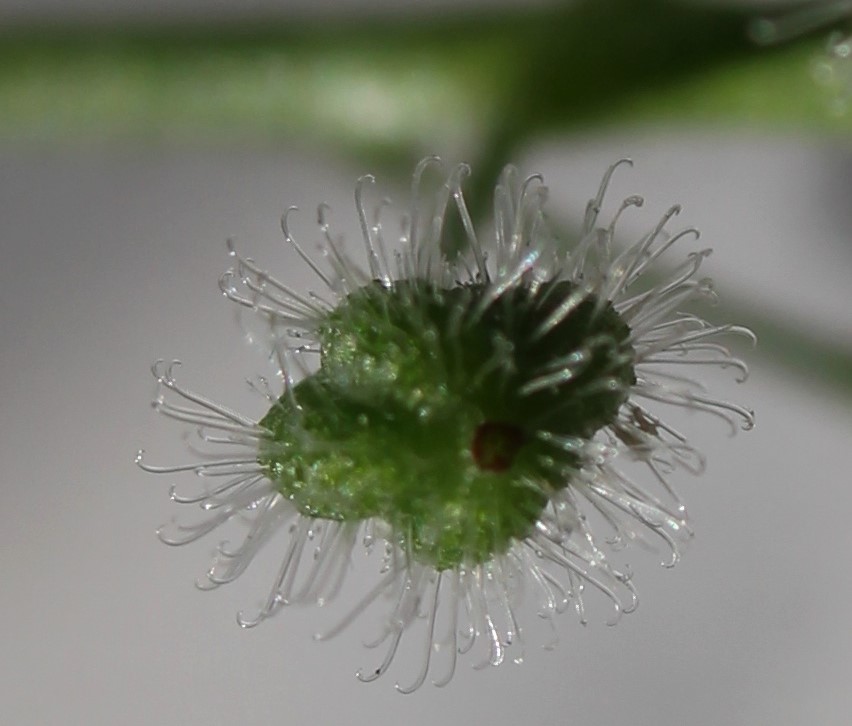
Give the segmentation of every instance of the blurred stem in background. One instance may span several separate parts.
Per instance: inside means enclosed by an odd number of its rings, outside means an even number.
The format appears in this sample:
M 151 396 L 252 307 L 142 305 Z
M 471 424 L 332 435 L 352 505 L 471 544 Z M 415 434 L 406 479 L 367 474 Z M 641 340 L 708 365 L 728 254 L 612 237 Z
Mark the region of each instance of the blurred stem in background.
M 822 34 L 797 36 L 793 25 L 752 24 L 770 41 L 776 27 L 793 41 L 764 47 L 751 41 L 747 30 L 753 17 L 746 7 L 657 0 L 582 0 L 564 5 L 452 15 L 446 18 L 380 19 L 253 25 L 114 27 L 19 28 L 0 31 L 0 143 L 20 146 L 164 143 L 199 146 L 226 143 L 275 143 L 284 138 L 302 138 L 333 152 L 368 158 L 370 166 L 401 176 L 420 156 L 437 151 L 451 157 L 462 153 L 477 163 L 477 173 L 466 190 L 473 216 L 487 214 L 493 182 L 503 164 L 540 135 L 641 123 L 762 128 L 850 138 L 852 116 L 833 113 L 826 89 L 814 80 L 811 70 L 826 41 Z M 821 341 L 780 321 L 748 314 L 752 306 L 726 292 L 727 316 L 749 323 L 762 335 L 761 350 L 797 369 L 821 376 L 852 394 L 852 351 L 847 341 Z
M 676 124 L 687 122 L 731 126 L 747 124 L 820 133 L 852 131 L 851 119 L 830 113 L 824 91 L 811 77 L 810 63 L 825 41 L 820 35 L 765 49 L 747 39 L 748 14 L 741 7 L 707 6 L 669 0 L 585 0 L 569 4 L 526 10 L 405 19 L 287 24 L 194 26 L 23 28 L 0 30 L 0 139 L 28 142 L 75 143 L 104 139 L 203 143 L 263 139 L 274 141 L 298 134 L 347 153 L 367 154 L 404 167 L 435 146 L 475 147 L 496 166 L 526 140 L 543 132 L 650 122 Z

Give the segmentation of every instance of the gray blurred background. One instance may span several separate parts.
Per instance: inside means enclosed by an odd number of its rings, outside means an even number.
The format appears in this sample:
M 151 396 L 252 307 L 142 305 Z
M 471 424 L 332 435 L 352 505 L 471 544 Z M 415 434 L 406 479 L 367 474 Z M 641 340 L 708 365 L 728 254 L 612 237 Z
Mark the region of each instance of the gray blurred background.
M 636 164 L 614 180 L 609 205 L 632 192 L 646 196 L 646 208 L 624 222 L 625 236 L 642 232 L 675 201 L 683 205 L 682 223 L 699 227 L 723 304 L 711 317 L 752 323 L 767 339 L 753 352 L 742 347 L 753 373 L 745 385 L 714 376 L 714 389 L 757 410 L 757 428 L 730 440 L 725 425 L 694 416 L 678 420 L 710 460 L 702 479 L 679 474 L 674 482 L 689 504 L 697 536 L 674 571 L 660 569 L 655 555 L 632 554 L 642 605 L 613 629 L 604 625 L 609 613 L 594 611 L 584 628 L 567 612 L 559 624 L 561 645 L 551 653 L 529 645 L 525 664 L 473 672 L 464 659 L 452 684 L 402 698 L 392 686 L 413 673 L 406 662 L 373 685 L 360 685 L 352 674 L 380 657 L 359 644 L 371 631 L 361 623 L 329 643 L 315 644 L 310 635 L 329 619 L 315 609 L 290 609 L 251 632 L 236 627 L 234 612 L 260 602 L 273 575 L 269 567 L 253 568 L 235 584 L 207 594 L 193 588 L 218 538 L 174 551 L 157 542 L 153 529 L 173 515 L 166 480 L 141 473 L 132 460 L 143 445 L 158 462 L 185 459 L 179 428 L 152 413 L 150 363 L 159 357 L 183 359 L 183 380 L 249 415 L 263 415 L 262 403 L 242 382 L 265 367 L 262 352 L 247 344 L 215 281 L 228 264 L 223 240 L 234 233 L 245 250 L 300 288 L 311 280 L 280 238 L 278 215 L 291 204 L 303 208 L 293 231 L 310 247 L 316 237 L 312 209 L 322 200 L 333 206 L 335 227 L 352 240 L 359 234 L 351 194 L 357 176 L 375 170 L 381 192 L 404 204 L 407 192 L 403 170 L 429 140 L 428 134 L 397 160 L 296 133 L 254 135 L 243 127 L 153 140 L 99 126 L 97 135 L 50 133 L 29 136 L 9 121 L 13 107 L 0 107 L 0 259 L 0 723 L 44 725 L 97 724 L 413 724 L 742 725 L 848 724 L 851 709 L 852 633 L 848 611 L 852 596 L 849 449 L 852 438 L 852 295 L 850 291 L 852 156 L 847 135 L 788 127 L 624 122 L 536 133 L 514 147 L 512 159 L 526 172 L 542 172 L 551 189 L 550 214 L 571 229 L 610 162 L 627 154 Z M 157 18 L 162 11 L 185 25 L 212 16 L 303 17 L 313 11 L 311 3 L 126 3 L 6 2 L 0 3 L 0 19 L 13 40 L 45 21 Z M 482 159 L 483 152 L 465 134 L 438 130 L 433 149 L 451 158 Z M 354 17 L 376 11 L 372 4 L 350 0 L 339 5 Z

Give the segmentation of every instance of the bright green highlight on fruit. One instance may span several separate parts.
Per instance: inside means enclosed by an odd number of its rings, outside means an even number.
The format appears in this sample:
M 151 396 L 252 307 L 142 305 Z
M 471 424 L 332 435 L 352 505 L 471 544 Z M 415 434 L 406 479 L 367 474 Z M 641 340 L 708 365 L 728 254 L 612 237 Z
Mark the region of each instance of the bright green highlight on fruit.
M 404 552 L 440 570 L 486 561 L 529 533 L 552 492 L 567 485 L 579 462 L 579 446 L 613 421 L 635 379 L 628 327 L 608 302 L 578 295 L 573 282 L 552 280 L 532 287 L 518 286 L 489 303 L 490 283 L 469 283 L 445 289 L 423 279 L 398 280 L 387 288 L 376 281 L 347 296 L 316 331 L 322 347 L 321 368 L 282 396 L 260 423 L 272 434 L 261 446 L 259 460 L 284 495 L 305 515 L 344 522 L 377 517 L 390 524 Z

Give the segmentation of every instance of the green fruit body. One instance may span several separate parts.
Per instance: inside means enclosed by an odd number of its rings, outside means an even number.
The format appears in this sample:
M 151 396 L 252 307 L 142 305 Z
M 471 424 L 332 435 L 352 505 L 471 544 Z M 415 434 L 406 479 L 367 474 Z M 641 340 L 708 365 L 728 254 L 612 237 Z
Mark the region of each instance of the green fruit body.
M 554 491 L 568 486 L 581 458 L 565 442 L 587 442 L 598 430 L 613 422 L 635 379 L 629 329 L 609 303 L 590 295 L 577 298 L 577 285 L 564 279 L 513 288 L 490 300 L 491 283 L 476 282 L 443 289 L 424 279 L 407 279 L 385 286 L 376 281 L 347 296 L 320 324 L 317 333 L 322 353 L 320 369 L 284 394 L 259 424 L 272 433 L 261 445 L 259 459 L 277 488 L 304 515 L 343 522 L 379 518 L 392 527 L 395 540 L 409 557 L 440 570 L 486 562 L 529 534 Z

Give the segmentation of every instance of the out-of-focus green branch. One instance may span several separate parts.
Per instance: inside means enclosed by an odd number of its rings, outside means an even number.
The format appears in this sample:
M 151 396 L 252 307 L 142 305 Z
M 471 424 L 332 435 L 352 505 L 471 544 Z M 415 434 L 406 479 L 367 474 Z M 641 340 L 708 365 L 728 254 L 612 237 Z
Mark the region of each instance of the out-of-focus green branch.
M 252 139 L 308 138 L 340 150 L 409 160 L 433 148 L 479 149 L 483 160 L 498 164 L 534 133 L 641 120 L 658 123 L 757 124 L 777 128 L 807 128 L 818 132 L 850 130 L 852 121 L 831 115 L 825 91 L 810 76 L 810 62 L 823 41 L 810 38 L 770 50 L 754 46 L 745 38 L 746 17 L 741 10 L 703 8 L 665 0 L 589 0 L 558 8 L 407 23 L 403 21 L 289 26 L 195 28 L 20 30 L 0 36 L 0 140 L 19 142 L 77 143 L 93 140 L 202 143 Z

